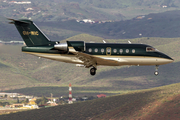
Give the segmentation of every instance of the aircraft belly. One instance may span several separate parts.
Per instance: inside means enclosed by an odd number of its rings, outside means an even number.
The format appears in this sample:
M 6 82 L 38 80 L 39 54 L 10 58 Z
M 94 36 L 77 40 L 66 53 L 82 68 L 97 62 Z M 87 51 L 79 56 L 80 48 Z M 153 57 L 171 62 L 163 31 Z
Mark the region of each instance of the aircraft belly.
M 68 55 L 58 54 L 54 54 L 40 53 L 31 52 L 31 53 L 28 52 L 28 54 L 31 54 L 37 56 L 44 58 L 50 59 L 63 62 L 72 63 L 79 64 L 83 64 L 83 62 L 75 57 L 75 55 Z
M 126 59 L 130 64 L 135 65 L 160 65 L 167 64 L 172 62 L 172 60 L 167 59 L 163 58 L 153 57 L 145 57 L 143 58 L 135 58 L 129 59 L 131 58 L 126 58 Z
M 160 65 L 167 64 L 172 62 L 172 60 L 167 59 L 163 58 L 153 57 L 119 57 L 115 58 L 114 56 L 114 58 L 112 57 L 106 58 L 108 57 L 101 57 L 106 60 L 108 61 L 106 63 L 104 62 L 105 63 L 101 62 L 97 64 L 102 65 L 114 66 L 129 65 Z

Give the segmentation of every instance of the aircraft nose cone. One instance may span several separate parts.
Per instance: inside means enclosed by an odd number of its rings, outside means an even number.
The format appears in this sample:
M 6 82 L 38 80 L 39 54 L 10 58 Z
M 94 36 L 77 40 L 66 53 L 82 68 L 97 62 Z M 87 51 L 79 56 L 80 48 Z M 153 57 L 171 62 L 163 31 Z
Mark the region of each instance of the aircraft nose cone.
M 174 59 L 170 58 L 172 57 L 167 56 L 167 59 L 169 63 L 175 62 L 174 61 Z
M 168 56 L 168 59 L 172 62 L 175 60 L 173 59 L 172 58 Z
M 170 59 L 169 62 L 170 63 L 174 62 L 174 60 L 172 59 Z
M 166 59 L 168 63 L 170 63 L 174 61 L 174 59 L 173 59 L 167 55 L 163 53 L 160 53 L 160 56 L 165 59 Z
M 174 59 L 171 58 L 171 62 L 174 62 Z
M 172 58 L 168 56 L 170 58 L 166 59 L 167 63 L 171 63 L 174 62 L 174 58 L 173 60 Z

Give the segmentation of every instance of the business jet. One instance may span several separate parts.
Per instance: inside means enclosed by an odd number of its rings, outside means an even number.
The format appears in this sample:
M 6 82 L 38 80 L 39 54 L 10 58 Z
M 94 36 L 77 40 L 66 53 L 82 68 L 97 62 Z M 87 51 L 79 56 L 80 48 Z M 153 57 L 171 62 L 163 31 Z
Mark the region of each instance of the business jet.
M 90 75 L 95 75 L 96 74 L 97 66 L 120 66 L 125 65 L 144 66 L 148 66 L 152 65 L 156 66 L 156 70 L 155 70 L 154 74 L 157 75 L 159 74 L 158 70 L 158 66 L 166 64 L 171 63 L 174 61 L 172 58 L 161 52 L 149 45 L 143 44 L 133 44 L 129 41 L 130 42 L 126 44 L 122 43 L 116 44 L 118 43 L 106 43 L 104 40 L 104 43 L 86 43 L 83 41 L 67 41 L 64 43 L 62 43 L 58 41 L 51 41 L 38 27 L 33 21 L 24 19 L 17 20 L 13 19 L 8 19 L 11 20 L 10 24 L 14 24 L 19 32 L 26 45 L 22 47 L 22 52 L 30 54 L 44 58 L 50 59 L 63 62 L 76 64 L 82 66 L 86 68 L 91 68 L 90 71 Z

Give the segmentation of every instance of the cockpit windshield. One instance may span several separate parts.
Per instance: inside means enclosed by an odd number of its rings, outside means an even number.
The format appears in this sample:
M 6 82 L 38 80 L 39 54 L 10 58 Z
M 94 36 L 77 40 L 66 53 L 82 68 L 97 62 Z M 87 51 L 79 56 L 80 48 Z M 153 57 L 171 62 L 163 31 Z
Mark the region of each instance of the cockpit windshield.
M 158 51 L 158 50 L 152 47 L 146 47 L 146 52 L 153 52 Z

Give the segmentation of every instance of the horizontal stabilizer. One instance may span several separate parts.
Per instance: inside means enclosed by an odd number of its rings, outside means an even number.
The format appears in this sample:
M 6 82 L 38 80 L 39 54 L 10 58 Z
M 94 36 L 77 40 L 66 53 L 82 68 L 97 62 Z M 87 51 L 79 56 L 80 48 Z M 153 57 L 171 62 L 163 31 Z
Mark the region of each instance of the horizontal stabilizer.
M 24 22 L 26 21 L 17 20 L 8 18 L 7 19 L 12 21 L 8 23 L 11 24 L 15 24 L 15 22 L 25 23 L 26 24 L 31 24 L 28 22 Z

